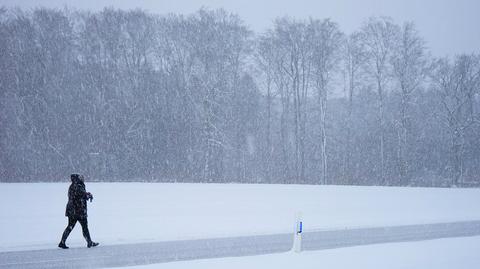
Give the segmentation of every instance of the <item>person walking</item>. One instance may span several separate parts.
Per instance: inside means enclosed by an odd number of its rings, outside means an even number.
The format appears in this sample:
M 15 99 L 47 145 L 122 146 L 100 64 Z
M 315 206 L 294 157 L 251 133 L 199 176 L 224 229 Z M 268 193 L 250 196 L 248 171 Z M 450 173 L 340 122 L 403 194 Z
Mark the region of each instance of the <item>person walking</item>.
M 66 241 L 70 233 L 73 229 L 77 221 L 81 223 L 83 235 L 87 243 L 88 248 L 94 247 L 100 244 L 92 241 L 90 235 L 88 227 L 87 214 L 87 200 L 91 200 L 89 201 L 92 202 L 93 198 L 92 194 L 86 191 L 83 175 L 75 174 L 71 174 L 71 184 L 68 191 L 68 203 L 67 203 L 65 216 L 68 217 L 68 224 L 66 228 L 63 233 L 61 240 L 58 247 L 64 249 L 70 248 L 66 245 Z

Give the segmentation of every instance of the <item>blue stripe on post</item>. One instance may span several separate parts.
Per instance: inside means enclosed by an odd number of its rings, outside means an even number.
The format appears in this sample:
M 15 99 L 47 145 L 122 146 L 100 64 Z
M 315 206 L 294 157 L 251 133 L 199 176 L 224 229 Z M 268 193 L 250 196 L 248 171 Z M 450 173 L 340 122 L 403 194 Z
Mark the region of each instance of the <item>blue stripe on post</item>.
M 302 233 L 303 226 L 302 228 L 303 225 L 303 222 L 301 221 L 300 220 L 299 233 Z

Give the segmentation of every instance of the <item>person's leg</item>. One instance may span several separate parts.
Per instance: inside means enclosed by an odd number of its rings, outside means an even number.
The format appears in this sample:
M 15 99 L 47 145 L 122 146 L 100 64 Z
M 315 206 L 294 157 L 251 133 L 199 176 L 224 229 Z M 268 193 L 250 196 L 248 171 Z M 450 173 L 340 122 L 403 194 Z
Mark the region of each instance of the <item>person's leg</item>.
M 100 244 L 92 241 L 90 235 L 88 227 L 88 222 L 86 218 L 84 219 L 80 219 L 79 221 L 82 227 L 83 235 L 87 242 L 87 246 L 88 248 L 97 246 Z
M 91 240 L 90 235 L 88 227 L 88 222 L 86 218 L 82 219 L 77 220 L 81 223 L 83 235 L 88 244 L 89 243 L 91 242 Z
M 59 245 L 59 247 L 66 248 L 66 247 L 65 243 L 70 233 L 73 229 L 74 228 L 77 221 L 75 218 L 71 217 L 69 217 L 68 220 L 68 224 L 63 233 L 61 241 Z

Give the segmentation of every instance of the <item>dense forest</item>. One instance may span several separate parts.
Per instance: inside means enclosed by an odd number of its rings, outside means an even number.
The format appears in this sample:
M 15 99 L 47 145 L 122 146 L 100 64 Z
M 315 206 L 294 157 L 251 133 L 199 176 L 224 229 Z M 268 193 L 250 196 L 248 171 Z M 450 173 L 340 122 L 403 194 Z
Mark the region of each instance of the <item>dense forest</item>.
M 338 24 L 329 19 L 281 17 L 275 20 L 269 30 L 254 34 L 237 15 L 221 10 L 202 9 L 191 15 L 159 15 L 140 10 L 127 11 L 107 8 L 99 12 L 40 8 L 29 10 L 0 8 L 0 181 L 65 181 L 72 172 L 85 174 L 87 180 L 115 181 L 218 182 L 428 186 L 474 186 L 480 184 L 480 56 L 473 54 L 444 57 L 432 56 L 425 41 L 412 22 L 398 24 L 388 17 L 367 17 L 354 33 L 344 33 Z

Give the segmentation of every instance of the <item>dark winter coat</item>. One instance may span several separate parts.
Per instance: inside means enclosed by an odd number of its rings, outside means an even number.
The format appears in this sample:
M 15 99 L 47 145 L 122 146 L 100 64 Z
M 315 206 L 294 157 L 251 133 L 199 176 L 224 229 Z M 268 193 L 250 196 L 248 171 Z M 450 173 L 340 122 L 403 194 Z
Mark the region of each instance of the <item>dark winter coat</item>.
M 91 198 L 91 194 L 86 191 L 84 182 L 77 177 L 72 177 L 72 182 L 69 188 L 68 193 L 68 202 L 66 207 L 66 211 L 65 215 L 68 217 L 72 217 L 78 219 L 82 219 L 87 218 L 87 200 Z

